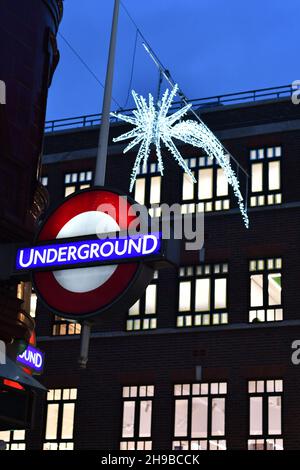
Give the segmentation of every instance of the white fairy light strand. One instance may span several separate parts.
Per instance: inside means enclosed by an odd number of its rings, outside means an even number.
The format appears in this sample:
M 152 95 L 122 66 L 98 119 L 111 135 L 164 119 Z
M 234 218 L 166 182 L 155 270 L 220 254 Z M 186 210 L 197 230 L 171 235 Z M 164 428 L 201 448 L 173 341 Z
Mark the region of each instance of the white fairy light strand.
M 192 120 L 181 121 L 182 118 L 192 106 L 192 104 L 188 104 L 172 114 L 167 116 L 175 96 L 178 91 L 178 86 L 176 83 L 170 93 L 168 89 L 164 92 L 159 106 L 155 107 L 153 96 L 149 94 L 148 104 L 143 96 L 139 95 L 134 91 L 131 92 L 137 108 L 132 112 L 133 116 L 126 115 L 119 113 L 111 113 L 112 116 L 131 124 L 136 128 L 113 139 L 114 143 L 132 139 L 130 143 L 124 148 L 123 153 L 126 153 L 138 144 L 140 145 L 131 174 L 130 185 L 130 191 L 132 191 L 140 165 L 145 165 L 149 157 L 151 144 L 155 146 L 159 172 L 163 175 L 164 171 L 163 161 L 161 151 L 161 143 L 163 143 L 177 162 L 190 177 L 195 184 L 195 177 L 175 145 L 172 139 L 178 139 L 197 148 L 202 148 L 210 158 L 215 158 L 217 162 L 223 169 L 229 184 L 232 186 L 235 195 L 238 201 L 238 205 L 247 229 L 249 226 L 249 220 L 242 196 L 238 179 L 234 171 L 231 166 L 229 156 L 222 144 L 204 123 L 199 118 L 199 122 Z

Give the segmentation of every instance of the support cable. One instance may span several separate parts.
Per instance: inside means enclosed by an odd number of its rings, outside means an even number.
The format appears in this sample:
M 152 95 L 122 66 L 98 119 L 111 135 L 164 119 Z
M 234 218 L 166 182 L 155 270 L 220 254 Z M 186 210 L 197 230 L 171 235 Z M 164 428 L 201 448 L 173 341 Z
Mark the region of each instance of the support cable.
M 166 80 L 173 88 L 176 84 L 169 71 L 169 70 L 165 68 L 160 60 L 151 47 L 135 21 L 122 1 L 121 0 L 121 5 L 129 18 L 135 27 L 138 33 L 143 41 L 143 45 L 145 49 Z M 225 147 L 223 144 L 221 144 L 225 153 L 227 154 L 232 161 L 234 161 L 237 166 L 245 175 L 247 179 L 250 177 L 248 173 L 233 156 Z M 180 88 L 178 90 L 178 95 L 181 100 L 185 105 L 189 104 L 189 100 Z M 206 126 L 197 113 L 191 107 L 190 111 L 201 124 L 206 127 Z
M 99 80 L 97 76 L 85 61 L 72 45 L 70 43 L 62 34 L 63 33 L 58 32 L 58 34 L 65 43 L 69 48 L 82 64 L 99 84 L 100 84 L 103 89 L 104 89 L 104 84 Z M 112 97 L 112 99 L 116 105 L 120 110 L 124 109 L 122 107 L 114 97 Z
M 135 63 L 136 53 L 137 46 L 137 42 L 139 34 L 138 29 L 136 29 L 135 39 L 133 51 L 132 61 L 131 66 L 131 70 L 129 83 L 128 88 L 127 95 L 125 103 L 123 107 L 125 110 L 128 103 L 129 98 L 131 89 L 132 87 L 133 76 Z

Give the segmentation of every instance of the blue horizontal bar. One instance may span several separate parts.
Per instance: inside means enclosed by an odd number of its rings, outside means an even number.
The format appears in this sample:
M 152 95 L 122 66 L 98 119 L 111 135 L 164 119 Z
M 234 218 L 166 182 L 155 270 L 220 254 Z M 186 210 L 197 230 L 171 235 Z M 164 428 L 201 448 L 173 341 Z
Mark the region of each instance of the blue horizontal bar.
M 17 270 L 36 270 L 48 267 L 60 267 L 74 265 L 83 265 L 91 263 L 95 263 L 99 264 L 103 263 L 107 264 L 108 261 L 117 262 L 120 260 L 136 258 L 154 255 L 160 252 L 161 246 L 161 232 L 155 232 L 148 234 L 143 234 L 114 238 L 105 238 L 89 240 L 72 241 L 63 243 L 58 241 L 49 245 L 41 245 L 33 247 L 23 248 L 17 250 L 16 261 L 15 265 Z

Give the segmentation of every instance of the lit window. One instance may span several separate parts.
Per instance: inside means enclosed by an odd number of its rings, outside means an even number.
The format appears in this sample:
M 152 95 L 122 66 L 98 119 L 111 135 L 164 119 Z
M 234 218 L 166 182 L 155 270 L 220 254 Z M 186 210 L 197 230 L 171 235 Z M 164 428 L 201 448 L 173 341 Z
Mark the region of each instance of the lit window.
M 25 430 L 17 430 L 13 431 L 1 431 L 0 434 L 0 441 L 4 441 L 6 445 L 6 450 L 26 450 L 25 435 Z
M 41 184 L 45 187 L 49 186 L 48 185 L 48 176 L 42 176 L 41 179 Z
M 23 308 L 29 313 L 32 318 L 35 318 L 36 314 L 37 301 L 37 297 L 32 288 L 32 286 L 31 282 L 28 282 L 20 281 L 17 286 L 17 298 L 21 299 L 24 303 L 23 304 Z
M 76 191 L 76 186 L 74 185 L 69 186 L 65 187 L 65 197 L 69 196 L 70 195 Z
M 253 163 L 251 167 L 251 188 L 252 192 L 259 192 L 263 191 L 263 164 L 261 163 Z
M 151 284 L 146 288 L 145 297 L 145 314 L 154 314 L 157 312 L 156 311 L 157 285 L 155 284 Z
M 250 206 L 260 206 L 274 204 L 279 204 L 282 202 L 281 183 L 281 158 L 282 150 L 280 146 L 275 147 L 270 147 L 250 150 L 251 180 L 251 185 Z
M 17 286 L 17 298 L 18 298 L 24 301 L 25 289 L 25 283 L 24 281 L 20 281 Z
M 72 388 L 70 389 L 52 389 L 48 391 L 47 398 L 47 410 L 46 421 L 45 438 L 43 448 L 45 450 L 73 450 L 74 448 L 73 438 L 74 424 L 75 409 L 77 397 L 77 388 Z
M 179 311 L 183 312 L 186 311 L 190 311 L 191 309 L 191 281 L 181 281 L 179 285 Z
M 283 381 L 276 379 L 274 380 L 257 380 L 248 382 L 249 404 L 249 429 L 248 450 L 283 450 L 282 427 L 282 403 Z
M 134 198 L 139 204 L 145 205 L 148 209 L 151 217 L 160 217 L 161 213 L 160 205 L 161 199 L 161 176 L 159 172 L 157 163 L 149 163 L 149 162 L 144 165 L 141 165 L 139 169 L 138 168 L 137 178 L 135 183 Z
M 152 404 L 154 393 L 154 385 L 144 385 L 142 386 L 123 386 L 123 408 L 122 431 L 122 440 L 120 444 L 120 450 L 152 450 L 152 444 L 151 436 L 152 430 Z
M 215 160 L 213 160 L 207 156 L 202 156 L 197 158 L 195 157 L 186 159 L 186 162 L 191 169 L 193 174 L 196 175 L 196 183 L 193 183 L 190 177 L 183 172 L 182 195 L 182 199 L 181 212 L 184 214 L 188 213 L 226 210 L 230 208 L 230 203 L 227 178 L 222 168 L 219 167 Z
M 54 322 L 52 328 L 52 335 L 54 336 L 75 335 L 79 335 L 81 332 L 81 324 L 67 320 L 61 317 L 59 317 L 55 315 L 54 320 Z
M 196 279 L 195 300 L 195 311 L 209 311 L 210 309 L 210 282 L 211 284 L 210 278 L 207 278 L 203 277 L 205 278 L 200 278 Z
M 271 161 L 273 162 L 269 162 L 269 175 L 268 173 L 269 181 L 269 190 L 279 190 L 280 188 L 280 162 L 278 161 Z
M 252 322 L 279 321 L 283 319 L 282 294 L 282 273 L 281 275 L 282 262 L 282 258 L 268 258 L 270 259 L 251 260 L 249 264 L 250 278 L 250 298 L 249 321 Z
M 126 327 L 127 331 L 132 331 L 154 329 L 157 327 L 157 300 L 158 278 L 158 272 L 156 271 L 154 275 L 154 278 L 150 285 L 148 285 L 143 296 L 137 301 L 132 306 L 129 310 L 127 319 L 126 323 Z
M 224 263 L 220 263 L 222 264 L 181 267 L 179 271 L 179 296 L 177 322 L 177 327 L 200 326 L 207 326 L 228 323 L 227 302 L 227 287 L 228 265 Z
M 37 317 L 36 316 L 37 300 L 37 296 L 35 292 L 33 291 L 32 290 L 30 301 L 30 316 L 33 318 Z
M 194 199 L 194 184 L 190 176 L 188 175 L 184 172 L 183 175 L 183 180 L 182 199 L 185 200 L 190 200 Z
M 174 438 L 172 446 L 173 450 L 226 450 L 225 425 L 225 403 L 227 391 L 227 385 L 224 381 L 220 383 L 208 383 L 178 384 L 174 386 L 175 411 L 174 412 Z
M 152 176 L 150 180 L 150 204 L 158 204 L 160 203 L 161 193 L 161 176 Z
M 208 168 L 206 169 L 200 169 L 198 173 L 198 199 L 201 200 L 212 199 L 213 191 L 213 173 L 212 168 Z
M 93 176 L 93 172 L 91 171 L 83 171 L 79 172 L 69 173 L 65 174 L 64 185 L 65 186 L 64 193 L 65 197 L 67 197 L 68 196 L 76 191 L 86 189 L 90 187 L 91 185 L 92 180 Z
M 136 180 L 135 187 L 135 195 L 134 197 L 135 201 L 142 205 L 144 205 L 145 201 L 145 178 L 139 178 Z
M 217 185 L 216 196 L 219 197 L 227 196 L 228 198 L 228 183 L 227 178 L 222 168 L 217 168 Z

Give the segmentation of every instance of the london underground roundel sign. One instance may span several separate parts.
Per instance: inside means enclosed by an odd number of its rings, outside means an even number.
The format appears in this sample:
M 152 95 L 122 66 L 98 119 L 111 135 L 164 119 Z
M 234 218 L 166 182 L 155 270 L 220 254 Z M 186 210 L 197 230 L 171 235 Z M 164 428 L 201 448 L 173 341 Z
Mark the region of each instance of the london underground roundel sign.
M 85 267 L 63 269 L 61 265 L 57 270 L 45 271 L 33 270 L 33 282 L 37 293 L 46 306 L 54 313 L 67 318 L 80 319 L 93 316 L 103 312 L 112 312 L 128 309 L 141 295 L 153 276 L 153 268 L 135 258 L 134 262 L 112 264 L 107 263 Z M 112 232 L 127 231 L 130 224 L 137 217 L 130 209 L 134 201 L 115 190 L 104 187 L 96 187 L 75 193 L 65 199 L 63 203 L 47 217 L 37 236 L 35 243 L 41 247 L 50 240 L 58 243 L 61 238 L 72 242 L 65 245 L 58 255 L 65 261 L 75 259 L 76 241 L 81 237 Z M 82 242 L 77 251 L 81 258 L 87 255 L 88 248 L 92 246 Z M 103 256 L 110 255 L 114 245 L 106 243 L 101 247 Z M 58 251 L 54 248 L 50 249 L 48 244 L 48 259 Z M 101 208 L 110 206 L 113 210 L 113 214 L 104 212 Z M 94 242 L 93 249 L 97 248 Z M 73 246 L 73 251 L 68 244 Z M 25 263 L 23 254 L 23 265 Z

